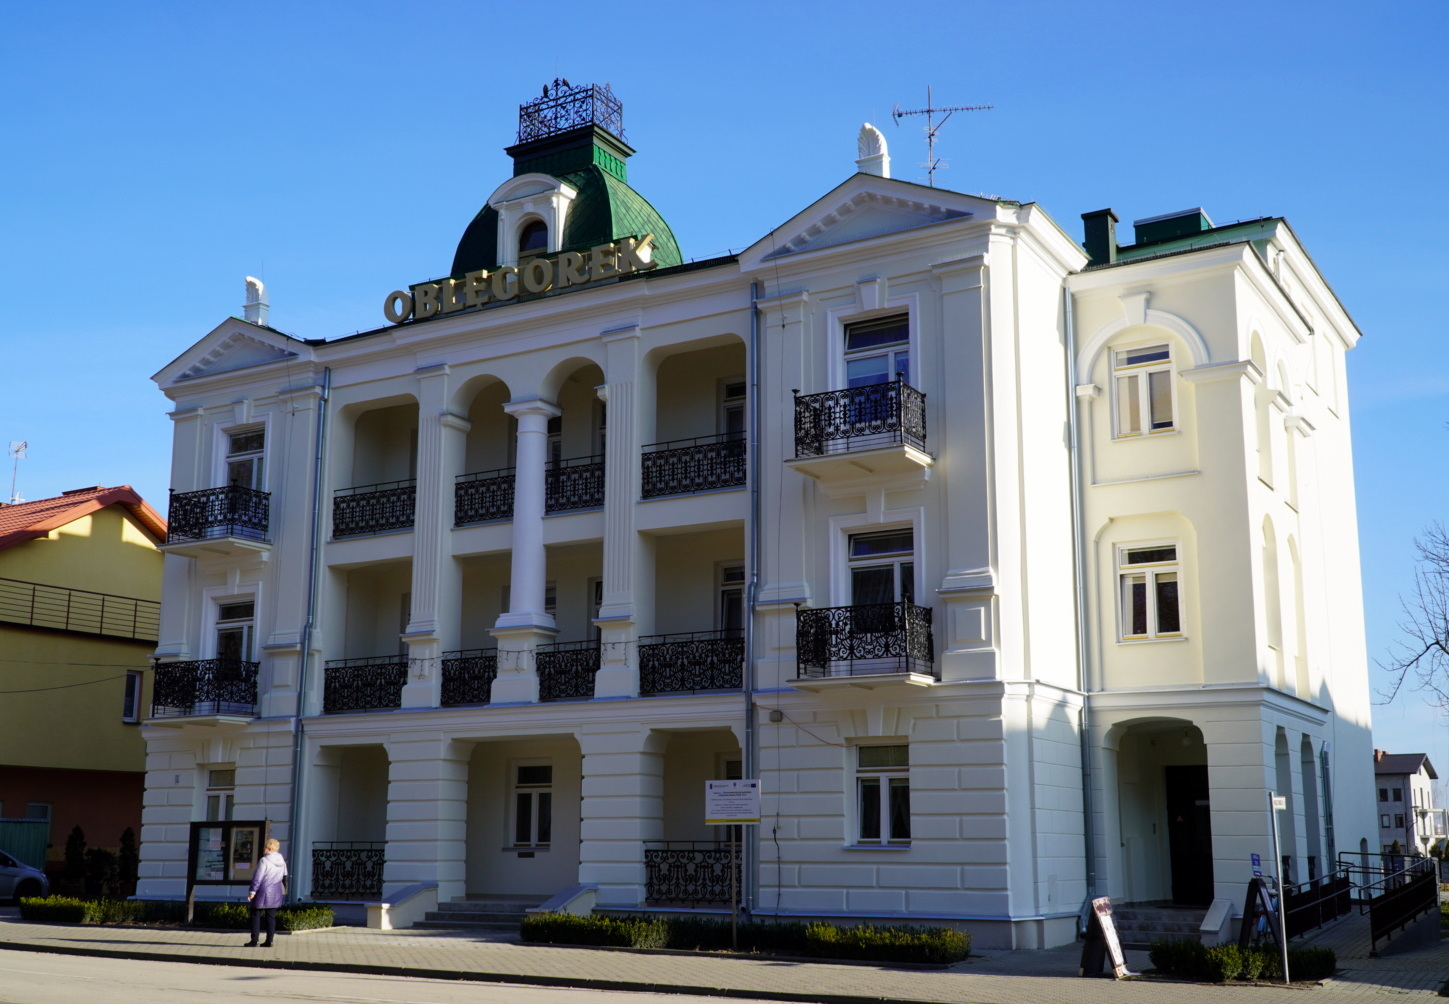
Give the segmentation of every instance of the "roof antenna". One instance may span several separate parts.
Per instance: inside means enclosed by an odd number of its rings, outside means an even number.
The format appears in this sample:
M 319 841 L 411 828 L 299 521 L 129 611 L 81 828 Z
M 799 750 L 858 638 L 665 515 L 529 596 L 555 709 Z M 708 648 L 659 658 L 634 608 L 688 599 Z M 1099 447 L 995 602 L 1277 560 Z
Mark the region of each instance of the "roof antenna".
M 990 110 L 992 105 L 934 107 L 932 103 L 932 90 L 929 84 L 927 90 L 927 104 L 925 108 L 908 110 L 902 110 L 898 102 L 894 107 L 892 115 L 898 126 L 901 118 L 906 116 L 923 115 L 927 117 L 926 135 L 928 148 L 928 161 L 922 165 L 928 169 L 928 184 L 934 188 L 934 173 L 937 168 L 949 166 L 935 157 L 934 150 L 937 134 L 954 112 L 961 111 Z M 938 124 L 935 120 L 935 115 L 942 112 L 946 113 Z
M 24 501 L 17 492 L 18 466 L 19 460 L 24 458 L 28 447 L 28 441 L 9 441 L 9 455 L 13 458 L 12 473 L 12 482 L 10 504 L 18 504 Z

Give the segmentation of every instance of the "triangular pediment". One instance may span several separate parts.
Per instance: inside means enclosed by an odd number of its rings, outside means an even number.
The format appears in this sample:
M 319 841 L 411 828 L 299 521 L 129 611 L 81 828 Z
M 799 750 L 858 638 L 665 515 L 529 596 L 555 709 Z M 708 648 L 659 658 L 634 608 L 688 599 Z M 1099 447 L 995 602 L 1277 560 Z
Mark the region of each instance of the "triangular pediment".
M 204 337 L 153 377 L 159 384 L 166 385 L 174 382 L 191 380 L 297 358 L 304 344 L 272 330 L 235 318 L 230 318 Z
M 996 205 L 993 201 L 866 174 L 859 173 L 791 219 L 741 254 L 742 265 L 818 249 L 944 222 L 993 215 Z

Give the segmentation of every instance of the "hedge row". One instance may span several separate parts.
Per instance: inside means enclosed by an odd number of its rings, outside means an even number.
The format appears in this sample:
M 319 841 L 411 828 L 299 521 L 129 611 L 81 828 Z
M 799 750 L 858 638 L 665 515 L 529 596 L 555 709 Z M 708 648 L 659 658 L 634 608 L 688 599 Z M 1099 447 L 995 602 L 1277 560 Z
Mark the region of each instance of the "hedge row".
M 1150 956 L 1153 966 L 1161 972 L 1192 980 L 1211 982 L 1227 982 L 1235 979 L 1250 980 L 1282 980 L 1281 951 L 1274 947 L 1251 947 L 1244 950 L 1233 944 L 1206 947 L 1194 940 L 1161 940 L 1150 943 Z M 1309 946 L 1290 949 L 1288 955 L 1290 975 L 1293 980 L 1320 980 L 1332 976 L 1336 970 L 1336 955 L 1332 949 Z
M 824 923 L 776 923 L 749 921 L 737 924 L 738 946 L 741 951 L 790 956 L 856 959 L 889 962 L 950 964 L 969 957 L 970 935 L 952 929 L 861 925 L 846 928 Z M 621 918 L 550 913 L 529 916 L 521 923 L 520 934 L 524 942 L 642 948 L 665 948 L 685 950 L 715 950 L 731 948 L 731 926 L 728 921 L 696 917 L 660 918 Z
M 51 895 L 44 898 L 21 898 L 20 913 L 26 921 L 105 925 L 138 924 L 184 924 L 186 908 L 184 902 L 146 900 L 86 899 Z M 227 902 L 197 902 L 194 911 L 194 923 L 199 926 L 228 929 L 250 929 L 250 910 L 246 904 Z M 280 908 L 277 915 L 279 929 L 293 931 L 334 926 L 333 910 L 329 907 L 312 905 L 293 905 Z

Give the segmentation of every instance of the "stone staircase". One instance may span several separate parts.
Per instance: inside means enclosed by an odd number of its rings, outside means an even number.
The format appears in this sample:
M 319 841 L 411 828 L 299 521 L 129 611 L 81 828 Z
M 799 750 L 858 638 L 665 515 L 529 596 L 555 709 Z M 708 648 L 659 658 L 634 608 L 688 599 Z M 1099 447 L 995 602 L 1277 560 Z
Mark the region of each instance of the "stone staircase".
M 1198 908 L 1159 903 L 1135 903 L 1112 907 L 1113 920 L 1121 942 L 1127 947 L 1144 948 L 1153 940 L 1198 940 L 1200 927 L 1207 913 L 1207 907 Z
M 540 906 L 548 898 L 543 896 L 472 895 L 439 904 L 438 910 L 427 912 L 423 920 L 413 925 L 414 929 L 441 929 L 470 930 L 503 933 L 516 933 L 529 908 Z

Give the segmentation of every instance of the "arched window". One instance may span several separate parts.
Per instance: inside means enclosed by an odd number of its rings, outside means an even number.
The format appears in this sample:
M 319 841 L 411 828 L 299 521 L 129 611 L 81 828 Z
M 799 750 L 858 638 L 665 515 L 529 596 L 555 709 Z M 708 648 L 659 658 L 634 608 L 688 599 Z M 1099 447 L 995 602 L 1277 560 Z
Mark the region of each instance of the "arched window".
M 533 220 L 524 226 L 520 232 L 518 243 L 519 257 L 545 252 L 548 248 L 548 232 L 547 225 L 540 220 Z

